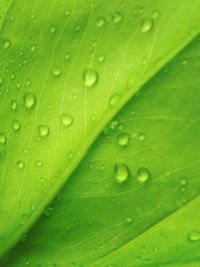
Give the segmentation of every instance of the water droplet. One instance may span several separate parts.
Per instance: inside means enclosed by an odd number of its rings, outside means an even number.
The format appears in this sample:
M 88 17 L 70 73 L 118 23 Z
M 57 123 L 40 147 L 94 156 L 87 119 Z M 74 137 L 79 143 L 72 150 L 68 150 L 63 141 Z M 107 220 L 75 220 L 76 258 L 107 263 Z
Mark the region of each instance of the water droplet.
M 70 11 L 68 10 L 65 11 L 65 16 L 69 16 L 70 15 Z
M 155 19 L 157 18 L 159 13 L 158 12 L 157 10 L 154 10 L 152 14 L 152 18 Z
M 71 57 L 70 53 L 67 53 L 65 57 L 65 60 L 68 61 Z
M 182 65 L 185 66 L 188 64 L 188 60 L 187 59 L 183 59 L 185 60 L 182 60 Z
M 84 71 L 83 77 L 85 86 L 90 87 L 94 86 L 97 83 L 98 79 L 98 74 L 96 70 L 92 69 L 88 69 Z
M 41 137 L 46 137 L 49 133 L 49 127 L 45 125 L 40 125 L 39 128 L 39 133 Z
M 4 133 L 0 133 L 0 144 L 5 144 L 7 140 L 7 139 Z
M 110 98 L 109 100 L 109 104 L 111 107 L 115 106 L 117 102 L 118 102 L 121 97 L 122 96 L 118 94 L 113 94 Z
M 102 61 L 103 63 L 105 59 L 104 55 L 99 55 L 98 58 L 98 62 L 102 63 Z
M 190 241 L 200 241 L 200 232 L 198 231 L 193 231 L 189 233 L 188 237 Z
M 96 26 L 99 28 L 101 28 L 105 23 L 105 18 L 103 17 L 99 17 L 97 20 Z
M 52 74 L 55 76 L 60 76 L 61 74 L 61 70 L 57 68 L 53 68 L 52 70 Z
M 142 20 L 141 25 L 141 30 L 143 33 L 147 33 L 151 31 L 153 27 L 153 23 L 151 19 L 150 18 L 146 18 Z
M 130 140 L 129 134 L 124 132 L 123 133 L 119 133 L 117 137 L 117 141 L 120 146 L 124 147 L 128 145 Z
M 55 33 L 56 31 L 57 30 L 55 25 L 53 26 L 51 26 L 50 31 L 51 33 Z
M 11 108 L 12 110 L 16 110 L 17 108 L 17 101 L 15 100 L 14 99 L 11 103 Z
M 53 209 L 51 206 L 49 206 L 45 209 L 44 214 L 49 217 L 50 216 L 51 216 Z
M 127 165 L 120 163 L 116 165 L 115 166 L 115 177 L 116 181 L 120 184 L 125 182 L 126 181 L 127 181 L 129 174 L 129 170 Z
M 41 160 L 37 160 L 36 162 L 36 166 L 39 167 L 41 167 L 43 164 Z
M 36 51 L 36 45 L 32 45 L 30 49 L 33 53 L 34 52 Z
M 20 128 L 20 124 L 18 120 L 13 120 L 12 125 L 13 129 L 16 131 L 18 131 Z
M 10 40 L 5 40 L 4 43 L 4 48 L 7 49 L 9 48 L 11 44 Z
M 30 109 L 31 108 L 33 107 L 36 101 L 35 95 L 32 93 L 26 93 L 24 96 L 24 103 L 26 107 Z
M 182 186 L 187 185 L 188 181 L 186 178 L 181 178 L 180 182 L 180 186 L 181 184 Z
M 148 169 L 146 168 L 139 168 L 137 172 L 137 178 L 140 183 L 144 183 L 150 178 L 150 174 Z
M 45 180 L 42 176 L 40 179 L 41 184 L 42 182 L 43 184 Z
M 132 223 L 133 221 L 133 219 L 129 217 L 125 220 L 129 223 Z
M 112 19 L 113 23 L 117 24 L 121 22 L 123 18 L 122 14 L 119 12 L 115 12 L 112 17 Z
M 67 114 L 63 114 L 61 117 L 61 121 L 64 126 L 68 126 L 72 124 L 73 120 L 73 117 L 71 115 Z
M 146 137 L 144 133 L 139 133 L 138 135 L 138 139 L 141 141 L 145 140 Z
M 24 168 L 25 164 L 23 161 L 19 160 L 18 162 L 17 160 L 17 165 L 19 169 L 20 169 Z

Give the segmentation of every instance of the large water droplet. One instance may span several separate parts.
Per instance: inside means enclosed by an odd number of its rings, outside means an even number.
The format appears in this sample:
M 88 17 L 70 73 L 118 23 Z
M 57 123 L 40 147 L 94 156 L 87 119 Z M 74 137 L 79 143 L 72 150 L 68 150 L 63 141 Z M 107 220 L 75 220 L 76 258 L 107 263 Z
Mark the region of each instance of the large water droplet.
M 145 33 L 147 33 L 151 31 L 153 27 L 153 22 L 150 18 L 146 18 L 142 20 L 141 25 L 141 31 Z
M 97 83 L 98 79 L 98 74 L 96 70 L 92 69 L 88 69 L 84 71 L 83 77 L 85 86 L 90 87 L 94 86 Z
M 16 131 L 18 131 L 20 128 L 20 124 L 18 120 L 13 120 L 12 125 L 13 129 Z
M 125 182 L 126 181 L 127 181 L 129 174 L 129 170 L 127 165 L 126 164 L 118 163 L 120 164 L 116 164 L 115 167 L 115 177 L 116 181 L 120 184 Z
M 49 133 L 49 127 L 46 125 L 40 125 L 39 128 L 39 133 L 41 137 L 46 137 Z
M 128 145 L 130 140 L 129 134 L 124 132 L 123 133 L 119 133 L 117 137 L 117 141 L 120 146 L 124 147 Z
M 72 124 L 73 120 L 73 117 L 71 115 L 67 114 L 63 114 L 61 117 L 61 121 L 64 126 L 68 126 Z
M 200 241 L 200 232 L 198 231 L 193 231 L 189 233 L 188 237 L 190 241 Z
M 0 133 L 0 144 L 5 144 L 7 140 L 7 139 L 4 133 Z
M 137 172 L 137 178 L 140 183 L 145 183 L 150 178 L 150 174 L 148 169 L 146 168 L 141 167 L 143 168 L 139 168 Z
M 24 96 L 24 103 L 26 107 L 30 109 L 31 108 L 33 107 L 36 101 L 36 98 L 34 94 L 32 93 L 26 93 Z

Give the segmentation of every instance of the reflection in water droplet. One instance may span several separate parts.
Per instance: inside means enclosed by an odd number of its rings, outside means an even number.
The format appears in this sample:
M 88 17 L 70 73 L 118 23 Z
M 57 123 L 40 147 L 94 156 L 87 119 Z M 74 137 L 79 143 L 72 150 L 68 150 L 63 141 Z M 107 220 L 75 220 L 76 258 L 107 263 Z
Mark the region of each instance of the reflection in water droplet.
M 146 168 L 139 168 L 137 172 L 137 178 L 140 183 L 144 183 L 150 178 L 150 174 L 148 169 Z
M 141 31 L 145 33 L 147 33 L 151 31 L 153 27 L 153 22 L 150 18 L 146 18 L 142 20 L 141 25 Z
M 34 94 L 32 93 L 26 93 L 24 96 L 24 103 L 26 107 L 30 109 L 31 108 L 35 105 L 36 99 Z
M 71 115 L 67 114 L 63 114 L 61 117 L 61 121 L 64 126 L 68 126 L 72 124 L 73 120 L 73 117 Z
M 7 140 L 7 139 L 4 133 L 0 133 L 0 144 L 5 144 Z
M 124 147 L 128 145 L 130 140 L 129 134 L 124 132 L 123 133 L 119 133 L 117 137 L 117 141 L 120 146 Z
M 40 125 L 39 128 L 39 133 L 41 137 L 46 137 L 49 133 L 49 127 L 46 125 Z
M 84 71 L 83 77 L 85 86 L 90 87 L 94 86 L 97 83 L 98 79 L 98 74 L 96 70 L 92 69 L 88 69 Z
M 12 125 L 13 129 L 16 131 L 18 131 L 20 128 L 20 124 L 18 120 L 13 120 Z
M 115 178 L 117 182 L 118 183 L 120 184 L 125 182 L 126 181 L 127 181 L 129 174 L 129 170 L 127 165 L 126 164 L 118 163 L 120 164 L 116 164 L 115 167 Z

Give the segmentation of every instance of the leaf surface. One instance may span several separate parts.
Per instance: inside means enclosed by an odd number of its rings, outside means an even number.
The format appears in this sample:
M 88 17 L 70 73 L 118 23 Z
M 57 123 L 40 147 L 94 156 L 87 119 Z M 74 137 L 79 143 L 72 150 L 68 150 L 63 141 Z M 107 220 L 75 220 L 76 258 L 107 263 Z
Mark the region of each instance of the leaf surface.
M 4 262 L 5 266 L 22 266 L 26 263 L 31 266 L 116 266 L 123 267 L 139 266 L 198 266 L 199 262 L 200 227 L 198 210 L 200 206 L 199 198 L 200 186 L 199 174 L 200 170 L 200 119 L 199 92 L 200 82 L 199 72 L 200 68 L 200 38 L 198 37 L 161 71 L 132 98 L 109 124 L 90 149 L 87 155 L 51 205 L 47 209 L 28 235 L 8 256 Z

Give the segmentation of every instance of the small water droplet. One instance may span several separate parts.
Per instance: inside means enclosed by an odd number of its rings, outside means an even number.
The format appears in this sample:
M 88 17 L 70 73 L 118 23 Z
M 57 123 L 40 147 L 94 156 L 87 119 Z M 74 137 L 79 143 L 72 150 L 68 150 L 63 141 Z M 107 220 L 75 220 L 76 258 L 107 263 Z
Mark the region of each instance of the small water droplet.
M 70 11 L 68 10 L 65 11 L 65 16 L 69 16 L 70 15 Z
M 42 176 L 40 179 L 41 184 L 42 182 L 43 184 L 45 180 Z
M 52 74 L 55 76 L 60 76 L 61 74 L 61 70 L 57 68 L 53 68 L 52 70 Z
M 117 102 L 118 102 L 121 97 L 122 96 L 118 94 L 113 94 L 110 98 L 109 100 L 109 104 L 111 107 L 115 106 Z
M 5 40 L 4 43 L 4 48 L 7 49 L 9 48 L 11 44 L 10 40 Z
M 68 61 L 71 57 L 70 53 L 67 53 L 65 57 L 65 60 Z
M 41 160 L 37 160 L 36 162 L 36 166 L 39 167 L 41 167 L 43 164 Z
M 128 133 L 122 132 L 124 133 L 119 133 L 117 137 L 117 141 L 120 146 L 124 147 L 128 145 L 130 141 L 130 138 Z
M 153 23 L 151 19 L 150 18 L 146 18 L 142 20 L 141 25 L 141 30 L 143 33 L 147 33 L 151 31 L 153 27 Z
M 112 20 L 114 24 L 117 24 L 121 22 L 123 18 L 122 14 L 119 12 L 115 12 L 112 17 Z
M 4 133 L 0 133 L 0 144 L 5 144 L 7 140 L 7 139 Z
M 72 124 L 73 120 L 73 117 L 71 115 L 67 114 L 63 114 L 61 117 L 61 121 L 64 126 L 68 126 Z
M 145 140 L 146 137 L 144 133 L 139 133 L 138 135 L 138 139 L 141 141 Z
M 145 183 L 150 178 L 150 174 L 148 169 L 146 168 L 141 167 L 143 168 L 139 168 L 137 172 L 137 178 L 140 183 Z
M 126 181 L 127 181 L 129 174 L 129 170 L 127 165 L 126 164 L 118 163 L 120 164 L 116 164 L 115 167 L 115 177 L 116 181 L 120 184 L 125 182 Z
M 155 19 L 157 18 L 159 14 L 157 10 L 154 10 L 152 14 L 152 18 Z
M 17 165 L 19 169 L 20 169 L 24 168 L 25 164 L 22 160 L 18 160 L 20 161 L 17 161 Z
M 180 186 L 181 184 L 182 186 L 187 185 L 188 181 L 186 178 L 181 178 L 180 182 Z
M 18 120 L 13 120 L 12 125 L 13 129 L 16 131 L 18 131 L 20 128 L 20 124 Z
M 188 237 L 190 241 L 200 241 L 200 232 L 198 231 L 191 231 L 188 236 Z
M 24 96 L 24 102 L 25 106 L 29 109 L 33 107 L 35 105 L 36 99 L 35 95 L 32 93 L 26 93 Z
M 188 61 L 189 60 L 185 59 L 183 60 L 182 61 L 182 65 L 184 66 L 188 65 Z
M 33 53 L 34 52 L 36 51 L 36 45 L 32 45 L 30 49 Z
M 88 69 L 84 71 L 83 76 L 85 86 L 90 87 L 94 86 L 97 83 L 98 79 L 98 74 L 96 70 L 94 69 Z
M 39 133 L 41 137 L 46 137 L 49 133 L 49 127 L 46 125 L 40 125 L 39 128 Z
M 53 209 L 51 206 L 49 206 L 45 209 L 44 214 L 49 217 L 50 216 L 51 216 Z
M 96 25 L 99 29 L 100 28 L 105 24 L 105 18 L 104 17 L 100 17 L 97 19 Z
M 129 217 L 125 220 L 129 223 L 132 223 L 133 221 L 133 219 Z
M 50 31 L 50 33 L 55 33 L 57 29 L 55 25 L 53 26 L 51 26 Z
M 98 62 L 102 63 L 103 61 L 104 63 L 105 57 L 104 55 L 103 55 L 99 55 L 98 58 Z

